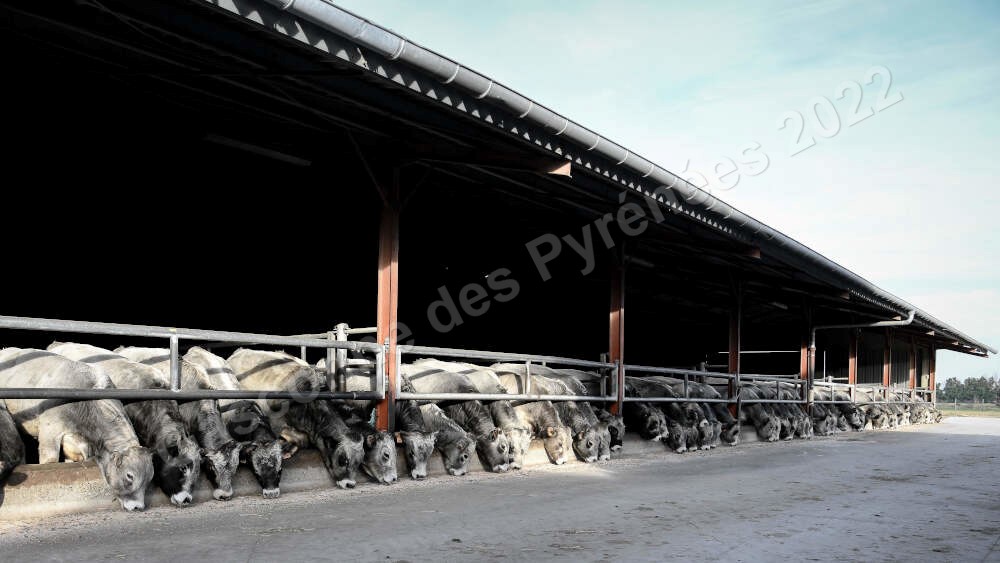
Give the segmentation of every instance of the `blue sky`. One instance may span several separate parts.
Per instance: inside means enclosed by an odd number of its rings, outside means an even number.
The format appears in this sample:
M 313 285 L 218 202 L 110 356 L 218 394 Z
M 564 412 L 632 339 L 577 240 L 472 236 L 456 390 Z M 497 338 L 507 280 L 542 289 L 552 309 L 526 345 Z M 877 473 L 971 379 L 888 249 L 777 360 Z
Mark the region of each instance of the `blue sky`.
M 686 171 L 727 202 L 795 238 L 978 339 L 1000 347 L 1000 197 L 992 184 L 1000 175 L 1000 33 L 1000 4 L 994 2 L 894 3 L 838 2 L 711 3 L 622 2 L 618 3 L 501 1 L 484 4 L 452 1 L 334 0 L 340 5 L 472 67 L 678 173 Z M 942 351 L 938 356 L 939 379 L 1000 373 L 1000 363 Z M 769 159 L 768 168 L 712 180 L 712 167 L 728 158 L 738 163 L 741 149 L 754 142 Z M 881 66 L 891 73 L 892 83 L 881 105 L 902 96 L 901 100 L 848 127 L 879 101 L 884 69 L 867 85 L 869 70 Z M 785 112 L 801 112 L 803 138 L 814 137 L 815 145 L 792 156 L 796 120 L 779 130 Z M 853 81 L 861 85 L 861 104 L 855 108 Z

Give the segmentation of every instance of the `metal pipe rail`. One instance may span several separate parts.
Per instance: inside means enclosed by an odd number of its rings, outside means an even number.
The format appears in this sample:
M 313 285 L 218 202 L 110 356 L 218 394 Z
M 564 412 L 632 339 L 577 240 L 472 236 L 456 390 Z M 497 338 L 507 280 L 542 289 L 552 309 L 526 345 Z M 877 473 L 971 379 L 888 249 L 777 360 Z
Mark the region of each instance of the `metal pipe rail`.
M 472 360 L 482 360 L 524 362 L 526 366 L 525 392 L 518 394 L 448 393 L 419 393 L 397 392 L 395 399 L 399 400 L 464 401 L 471 400 L 494 401 L 501 400 L 524 401 L 576 401 L 617 402 L 617 381 L 615 377 L 610 377 L 613 383 L 610 394 L 605 396 L 575 395 L 547 395 L 530 393 L 530 367 L 532 363 L 543 364 L 551 364 L 598 369 L 612 369 L 617 372 L 618 363 L 583 360 L 565 357 L 457 349 L 411 345 L 397 345 L 396 350 L 396 389 L 401 389 L 401 372 L 400 367 L 402 355 L 424 355 L 434 357 L 462 358 Z
M 303 401 L 322 400 L 381 400 L 383 396 L 376 392 L 329 392 L 303 393 L 283 391 L 225 390 L 184 390 L 174 391 L 163 389 L 124 389 L 120 388 L 98 389 L 54 388 L 0 388 L 0 399 L 49 399 L 82 400 L 116 399 L 126 402 L 157 400 L 171 400 L 182 402 L 215 399 L 279 399 Z
M 0 316 L 0 328 L 24 330 L 63 332 L 169 339 L 175 337 L 179 339 L 210 342 L 215 341 L 237 344 L 265 344 L 281 346 L 302 346 L 318 348 L 332 348 L 375 353 L 383 348 L 375 343 L 355 342 L 340 342 L 320 339 L 236 332 L 124 324 L 6 316 Z
M 549 363 L 560 365 L 583 367 L 588 367 L 596 369 L 608 369 L 617 367 L 616 363 L 603 362 L 553 356 L 538 355 L 472 350 L 457 349 L 411 345 L 398 345 L 397 350 L 400 355 L 410 355 L 425 354 L 429 356 L 437 356 L 483 360 L 525 362 L 531 362 L 545 365 Z
M 113 398 L 128 400 L 197 400 L 218 398 L 247 399 L 265 398 L 298 400 L 331 399 L 380 400 L 385 398 L 384 371 L 384 347 L 373 343 L 336 341 L 332 340 L 236 332 L 53 319 L 6 316 L 0 316 L 0 328 L 27 330 L 153 338 L 166 338 L 169 344 L 170 356 L 170 390 L 143 389 L 0 388 L 0 398 L 86 400 Z M 180 339 L 245 344 L 260 344 L 351 350 L 375 354 L 376 364 L 376 392 L 359 393 L 318 392 L 313 395 L 276 390 L 261 391 L 181 390 L 181 359 L 179 353 Z
M 695 370 L 638 365 L 631 365 L 625 364 L 624 369 L 626 376 L 629 371 L 644 373 L 651 373 L 669 375 L 680 375 L 683 379 L 683 397 L 625 397 L 622 402 L 694 402 L 736 404 L 739 398 L 731 397 L 724 399 L 700 399 L 696 397 L 690 397 L 689 383 L 690 377 L 725 379 L 735 381 L 738 387 L 740 376 L 736 374 L 722 373 Z

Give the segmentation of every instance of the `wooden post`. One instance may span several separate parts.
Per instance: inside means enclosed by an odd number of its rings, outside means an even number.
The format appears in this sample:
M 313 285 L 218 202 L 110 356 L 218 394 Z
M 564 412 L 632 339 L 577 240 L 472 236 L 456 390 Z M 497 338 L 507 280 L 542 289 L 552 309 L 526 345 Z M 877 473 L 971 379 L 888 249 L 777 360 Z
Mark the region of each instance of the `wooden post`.
M 623 246 L 624 242 L 620 242 L 614 252 L 611 276 L 611 295 L 609 315 L 609 345 L 608 362 L 618 362 L 617 379 L 617 401 L 611 407 L 611 412 L 618 415 L 623 414 L 624 382 L 625 375 L 623 354 L 624 344 L 625 273 L 625 252 Z
M 929 373 L 928 385 L 931 391 L 931 401 L 936 404 L 936 347 L 932 344 L 931 344 L 928 351 Z
M 857 383 L 858 358 L 858 329 L 849 329 L 849 359 L 848 382 L 849 384 L 853 385 Z
M 398 265 L 400 208 L 399 187 L 399 172 L 397 168 L 393 171 L 392 184 L 388 187 L 381 216 L 380 227 L 377 306 L 377 343 L 387 344 L 385 363 L 387 375 L 386 399 L 377 403 L 376 426 L 378 430 L 389 431 L 394 430 L 397 367 L 396 363 L 398 296 Z
M 741 353 L 742 303 L 743 299 L 742 282 L 737 279 L 733 285 L 733 305 L 730 311 L 729 328 L 728 373 L 738 375 L 741 371 Z M 728 383 L 729 398 L 735 397 L 738 392 L 735 381 L 731 379 Z M 738 416 L 736 404 L 730 404 L 729 409 L 734 417 Z
M 891 359 L 892 337 L 892 330 L 887 328 L 885 332 L 885 345 L 883 359 L 883 386 L 889 387 L 891 383 Z
M 911 337 L 909 341 L 908 351 L 909 373 L 908 389 L 915 389 L 917 385 L 917 376 L 916 353 L 916 342 L 914 337 Z
M 800 368 L 799 370 L 801 379 L 808 379 L 810 374 L 814 374 L 815 362 L 814 351 L 810 350 L 810 343 L 812 324 L 812 306 L 810 302 L 806 301 L 803 305 L 803 331 L 801 339 L 800 356 Z

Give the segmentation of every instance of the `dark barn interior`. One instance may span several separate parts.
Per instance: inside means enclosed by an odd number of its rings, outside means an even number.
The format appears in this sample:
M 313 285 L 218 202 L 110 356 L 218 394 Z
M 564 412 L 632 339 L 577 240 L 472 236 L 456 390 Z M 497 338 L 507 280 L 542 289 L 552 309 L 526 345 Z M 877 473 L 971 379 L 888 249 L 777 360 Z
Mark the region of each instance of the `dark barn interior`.
M 402 343 L 593 358 L 608 352 L 608 314 L 615 266 L 625 261 L 628 363 L 688 367 L 704 362 L 725 371 L 731 315 L 742 287 L 742 350 L 777 352 L 745 355 L 744 373 L 797 374 L 808 324 L 867 322 L 886 318 L 885 309 L 848 298 L 845 291 L 674 211 L 636 237 L 614 232 L 615 248 L 607 250 L 592 225 L 604 214 L 618 212 L 621 184 L 585 166 L 573 166 L 570 177 L 551 168 L 560 162 L 541 146 L 458 111 L 430 106 L 395 82 L 370 76 L 352 65 L 201 3 L 14 2 L 2 7 L 3 55 L 9 78 L 4 93 L 9 111 L 4 131 L 9 176 L 2 232 L 6 262 L 4 314 L 280 334 L 327 331 L 341 321 L 356 327 L 375 325 L 380 222 L 385 195 L 399 187 L 399 317 Z M 562 254 L 548 265 L 552 278 L 543 282 L 526 244 L 548 234 L 580 240 L 588 227 L 595 248 L 592 272 L 581 274 L 586 262 L 564 242 Z M 845 333 L 820 333 L 825 373 L 846 380 L 849 347 Z M 6 332 L 1 344 L 44 347 L 56 335 Z M 882 351 L 866 332 L 859 357 L 861 375 Z M 460 305 L 462 289 L 471 285 L 479 307 L 471 314 Z M 493 283 L 498 270 L 518 287 Z M 94 344 L 117 345 L 120 339 L 92 337 Z M 630 192 L 629 199 L 646 209 L 649 203 Z M 441 305 L 444 291 L 456 306 Z

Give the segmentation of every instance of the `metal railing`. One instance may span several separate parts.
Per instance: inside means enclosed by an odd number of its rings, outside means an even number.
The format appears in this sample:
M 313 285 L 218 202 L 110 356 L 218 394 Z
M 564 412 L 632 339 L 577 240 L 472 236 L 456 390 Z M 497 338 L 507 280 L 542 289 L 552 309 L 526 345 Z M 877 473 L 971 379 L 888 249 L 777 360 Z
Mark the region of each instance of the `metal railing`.
M 570 367 L 587 368 L 600 370 L 607 369 L 617 373 L 618 362 L 591 361 L 565 357 L 446 348 L 410 345 L 397 345 L 396 350 L 396 400 L 460 401 L 471 400 L 493 401 L 502 400 L 529 401 L 580 401 L 613 402 L 617 401 L 617 377 L 606 375 L 601 377 L 611 380 L 610 391 L 607 395 L 548 395 L 531 393 L 531 364 L 547 365 L 552 364 Z M 524 363 L 526 368 L 524 393 L 513 394 L 483 393 L 415 393 L 398 391 L 401 387 L 402 372 L 400 368 L 403 355 L 423 355 L 431 357 L 459 358 L 468 360 Z M 489 369 L 489 365 L 482 368 Z
M 248 333 L 109 323 L 6 316 L 0 316 L 0 328 L 16 330 L 43 331 L 97 335 L 109 335 L 167 340 L 170 353 L 170 390 L 140 389 L 15 388 L 0 388 L 0 398 L 81 400 L 116 399 L 128 401 L 161 400 L 188 401 L 210 399 L 287 399 L 305 401 L 322 399 L 383 400 L 385 396 L 385 347 L 372 343 L 339 341 L 298 336 L 284 336 Z M 352 350 L 375 355 L 376 368 L 376 390 L 371 392 L 350 392 L 320 391 L 305 393 L 280 390 L 181 390 L 181 359 L 178 346 L 181 340 L 205 342 L 218 346 L 228 345 L 264 344 L 277 346 Z
M 675 376 L 681 376 L 678 378 L 682 383 L 683 397 L 647 397 L 625 396 L 622 402 L 690 402 L 736 404 L 739 397 L 732 397 L 727 388 L 727 399 L 703 399 L 690 396 L 690 384 L 692 376 L 704 384 L 706 378 L 725 379 L 729 382 L 734 382 L 738 389 L 740 376 L 736 374 L 732 374 L 675 368 L 660 367 L 640 365 L 630 365 L 626 364 L 623 370 L 627 377 L 629 372 Z

